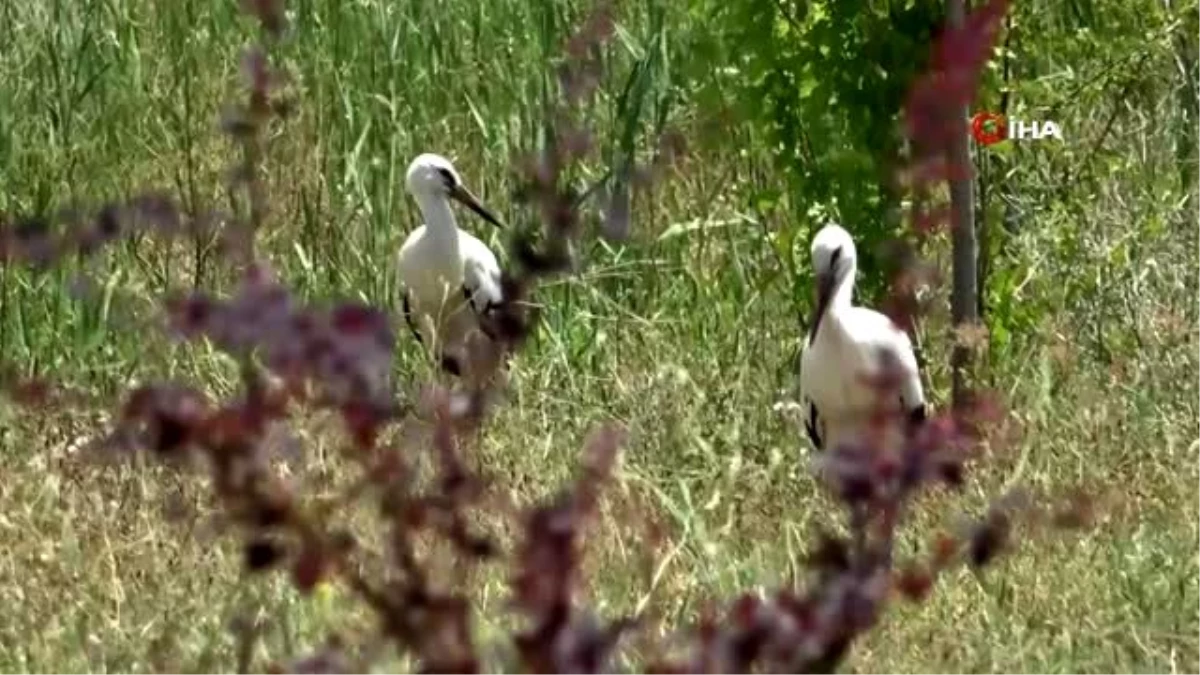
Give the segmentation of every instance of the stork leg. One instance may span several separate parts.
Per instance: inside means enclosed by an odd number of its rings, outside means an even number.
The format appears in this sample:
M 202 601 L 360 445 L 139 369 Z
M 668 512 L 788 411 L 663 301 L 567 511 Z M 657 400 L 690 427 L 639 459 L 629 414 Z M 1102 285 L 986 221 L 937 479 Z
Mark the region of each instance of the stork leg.
M 404 293 L 402 301 L 404 318 L 413 335 L 419 343 L 423 344 L 424 342 L 413 316 L 409 297 L 408 293 Z M 457 359 L 443 352 L 440 359 L 440 365 L 443 370 L 457 377 L 461 377 L 461 369 Z

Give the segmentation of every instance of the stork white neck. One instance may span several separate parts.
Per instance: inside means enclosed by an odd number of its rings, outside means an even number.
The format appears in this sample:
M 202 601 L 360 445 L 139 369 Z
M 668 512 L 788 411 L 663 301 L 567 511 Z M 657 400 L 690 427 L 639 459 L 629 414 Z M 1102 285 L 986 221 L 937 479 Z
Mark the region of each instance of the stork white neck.
M 814 339 L 820 339 L 824 335 L 834 334 L 841 335 L 845 334 L 847 329 L 845 324 L 847 312 L 852 306 L 854 289 L 856 278 L 856 265 L 852 262 L 841 276 L 835 281 Z
M 837 311 L 849 308 L 852 304 L 853 294 L 856 278 L 856 264 L 851 263 L 846 273 L 835 283 L 833 292 L 829 302 L 829 309 Z
M 447 198 L 441 195 L 425 192 L 414 195 L 426 226 L 428 236 L 446 250 L 458 252 L 459 243 L 457 222 Z

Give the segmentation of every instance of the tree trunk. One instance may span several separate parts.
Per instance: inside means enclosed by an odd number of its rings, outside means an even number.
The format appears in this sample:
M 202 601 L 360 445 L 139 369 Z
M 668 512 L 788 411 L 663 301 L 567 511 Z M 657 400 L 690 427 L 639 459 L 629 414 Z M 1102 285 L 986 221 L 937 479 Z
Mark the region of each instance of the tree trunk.
M 982 322 L 987 316 L 986 300 L 990 268 L 987 253 L 992 247 L 990 222 L 988 210 L 992 187 L 991 180 L 997 164 L 994 157 L 980 155 L 979 160 L 980 165 L 976 173 L 974 208 L 975 226 L 977 237 L 978 259 L 976 281 L 976 314 Z
M 971 358 L 971 348 L 958 332 L 977 323 L 977 246 L 974 219 L 973 169 L 967 127 L 969 108 L 964 107 L 962 114 L 954 117 L 959 129 L 954 135 L 948 160 L 962 174 L 950 182 L 950 204 L 953 258 L 952 317 L 956 334 L 951 356 L 953 405 L 958 406 L 967 400 L 967 371 Z M 947 18 L 952 26 L 961 26 L 964 20 L 964 0 L 947 0 Z

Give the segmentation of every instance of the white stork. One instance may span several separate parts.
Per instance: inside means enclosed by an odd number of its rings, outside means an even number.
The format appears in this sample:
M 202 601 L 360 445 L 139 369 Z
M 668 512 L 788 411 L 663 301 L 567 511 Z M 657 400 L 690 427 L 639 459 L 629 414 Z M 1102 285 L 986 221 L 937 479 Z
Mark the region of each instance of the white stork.
M 908 417 L 910 428 L 920 425 L 926 418 L 926 404 L 916 360 L 909 337 L 884 314 L 852 303 L 857 261 L 856 248 L 851 235 L 839 225 L 831 224 L 823 228 L 814 239 L 811 250 L 812 262 L 817 282 L 817 297 L 815 311 L 801 361 L 800 381 L 802 414 L 809 438 L 818 452 L 853 439 L 868 423 L 872 415 L 881 409 Z M 887 373 L 898 377 L 898 398 L 894 407 L 880 398 L 881 390 L 870 381 Z M 884 373 L 889 361 L 893 370 Z
M 495 226 L 503 227 L 499 220 L 467 189 L 450 161 L 436 154 L 426 153 L 414 158 L 407 171 L 406 186 L 418 204 L 424 222 L 407 237 L 398 254 L 398 275 L 402 290 L 405 319 L 418 341 L 427 346 L 439 358 L 443 370 L 464 377 L 465 355 L 461 352 L 467 341 L 482 334 L 478 318 L 501 301 L 501 271 L 495 255 L 481 240 L 459 228 L 448 199 L 455 199 Z

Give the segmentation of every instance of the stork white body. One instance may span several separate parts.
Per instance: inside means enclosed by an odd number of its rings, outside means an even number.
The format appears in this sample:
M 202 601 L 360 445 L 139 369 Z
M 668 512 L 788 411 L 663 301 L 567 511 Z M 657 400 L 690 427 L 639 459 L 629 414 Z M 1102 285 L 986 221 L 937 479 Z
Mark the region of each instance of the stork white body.
M 910 425 L 919 424 L 925 420 L 926 404 L 916 359 L 908 336 L 884 314 L 852 304 L 857 261 L 855 245 L 849 233 L 839 225 L 827 225 L 814 239 L 811 254 L 818 285 L 817 307 L 801 360 L 800 382 L 802 415 L 809 439 L 818 451 L 858 439 L 874 414 L 882 409 L 907 417 Z M 889 371 L 898 377 L 898 396 L 890 401 L 880 399 L 884 392 L 871 382 L 886 374 L 889 362 L 895 370 Z
M 449 202 L 453 197 L 499 228 L 500 223 L 464 186 L 457 172 L 449 161 L 438 155 L 426 153 L 419 156 L 411 163 L 406 176 L 407 188 L 417 202 L 424 222 L 407 237 L 398 254 L 398 276 L 402 288 L 405 318 L 416 337 L 440 359 L 444 369 L 461 376 L 466 365 L 463 349 L 467 341 L 482 335 L 479 329 L 479 315 L 501 301 L 501 272 L 496 256 L 481 240 L 459 228 Z

